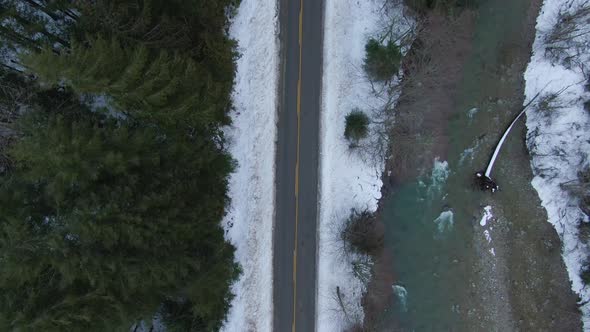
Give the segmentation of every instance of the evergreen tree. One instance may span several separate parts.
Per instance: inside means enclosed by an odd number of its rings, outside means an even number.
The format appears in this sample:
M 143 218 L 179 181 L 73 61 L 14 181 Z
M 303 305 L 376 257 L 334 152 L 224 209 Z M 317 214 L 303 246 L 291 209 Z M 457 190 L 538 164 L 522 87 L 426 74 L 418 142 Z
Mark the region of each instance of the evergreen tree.
M 4 44 L 14 50 L 25 49 L 32 51 L 37 51 L 45 47 L 49 47 L 55 52 L 59 52 L 61 49 L 69 47 L 68 37 L 69 33 L 68 28 L 71 24 L 72 20 L 68 20 L 57 8 L 59 7 L 56 2 L 53 9 L 32 0 L 25 1 L 19 0 L 0 0 L 0 34 L 3 40 Z
M 78 7 L 83 14 L 78 25 L 82 31 L 90 31 L 101 34 L 105 39 L 116 38 L 126 47 L 140 44 L 151 50 L 167 50 L 172 53 L 178 53 L 188 56 L 205 70 L 206 74 L 201 80 L 207 80 L 208 99 L 222 111 L 227 112 L 232 107 L 229 98 L 234 81 L 236 52 L 236 43 L 227 37 L 230 15 L 238 5 L 239 0 L 99 0 L 80 0 Z M 80 40 L 84 40 L 86 36 L 78 34 Z M 223 119 L 226 125 L 228 119 Z
M 0 187 L 0 294 L 0 330 L 35 330 L 52 331 L 75 330 L 98 331 L 128 329 L 134 322 L 151 317 L 165 300 L 172 298 L 184 298 L 190 305 L 191 320 L 200 321 L 205 330 L 214 330 L 219 327 L 228 307 L 230 298 L 229 285 L 237 277 L 238 269 L 233 262 L 233 247 L 225 242 L 220 223 L 226 201 L 227 174 L 231 171 L 232 165 L 229 156 L 220 152 L 213 141 L 189 139 L 182 135 L 170 137 L 150 128 L 129 127 L 88 112 L 81 112 L 85 117 L 39 113 L 22 120 L 21 132 L 23 136 L 10 151 L 16 165 L 15 170 L 3 178 Z
M 36 89 L 27 99 L 27 116 L 18 121 L 18 139 L 9 150 L 0 151 L 9 157 L 12 166 L 0 178 L 0 330 L 49 331 L 126 331 L 140 320 L 150 321 L 156 311 L 160 313 L 171 331 L 213 331 L 218 329 L 227 311 L 231 297 L 229 286 L 240 271 L 233 261 L 233 247 L 224 241 L 220 223 L 226 203 L 227 176 L 232 169 L 232 160 L 223 150 L 223 137 L 218 127 L 229 122 L 230 96 L 235 70 L 235 42 L 227 38 L 228 13 L 237 4 L 237 0 L 0 0 L 1 19 L 10 23 L 0 26 L 1 50 L 28 49 L 24 62 L 27 78 L 35 75 L 51 85 L 48 90 Z M 121 116 L 116 120 L 81 107 L 79 100 L 87 95 L 107 95 Z M 24 67 L 3 65 L 17 77 Z
M 368 134 L 369 118 L 365 113 L 357 109 L 355 109 L 345 116 L 345 130 L 344 134 L 345 138 L 351 142 L 354 147 L 361 139 L 365 138 Z
M 15 3 L 2 6 L 0 6 L 0 20 L 3 21 L 12 19 L 14 23 L 18 25 L 21 30 L 25 32 L 25 34 L 32 37 L 39 33 L 52 43 L 58 43 L 66 47 L 70 44 L 66 40 L 56 33 L 53 33 L 48 30 L 48 21 L 41 16 L 34 14 L 31 10 L 19 9 Z
M 371 37 L 365 46 L 365 51 L 366 55 L 364 61 L 364 68 L 369 77 L 377 81 L 386 81 L 397 75 L 400 67 L 402 55 L 399 47 L 391 40 L 387 42 L 387 44 L 383 45 L 378 41 L 372 38 Z
M 77 1 L 67 0 L 22 0 L 33 8 L 41 11 L 52 18 L 52 19 L 57 21 L 62 20 L 76 20 L 80 17 L 74 12 L 74 6 Z
M 132 48 L 125 48 L 115 39 L 107 40 L 99 37 L 91 41 L 89 47 L 75 42 L 68 54 L 57 54 L 48 48 L 39 53 L 33 53 L 24 57 L 24 63 L 45 82 L 56 84 L 64 81 L 80 93 L 106 94 L 112 97 L 119 110 L 133 117 L 146 118 L 156 121 L 161 125 L 177 126 L 181 124 L 187 124 L 192 127 L 203 128 L 227 122 L 226 108 L 227 96 L 218 101 L 220 88 L 213 80 L 208 70 L 188 57 L 178 53 L 170 53 L 164 50 L 155 54 L 142 45 Z

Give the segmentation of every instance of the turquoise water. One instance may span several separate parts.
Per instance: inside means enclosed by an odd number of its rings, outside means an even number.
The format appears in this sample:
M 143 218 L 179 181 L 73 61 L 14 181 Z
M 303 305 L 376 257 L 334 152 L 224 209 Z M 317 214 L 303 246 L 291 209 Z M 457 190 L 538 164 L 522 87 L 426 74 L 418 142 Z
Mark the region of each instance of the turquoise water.
M 484 203 L 489 194 L 480 192 L 473 184 L 473 172 L 484 168 L 498 137 L 522 104 L 522 66 L 515 65 L 515 58 L 528 59 L 527 47 L 515 47 L 522 44 L 525 37 L 523 19 L 531 2 L 527 0 L 509 1 L 483 0 L 478 3 L 475 29 L 472 41 L 471 53 L 463 67 L 463 76 L 457 92 L 452 113 L 445 117 L 447 122 L 439 124 L 447 128 L 444 140 L 448 141 L 445 159 L 424 166 L 418 177 L 402 180 L 393 187 L 393 193 L 385 199 L 382 214 L 386 229 L 386 245 L 392 254 L 396 285 L 406 291 L 405 303 L 396 302 L 384 319 L 393 320 L 402 330 L 427 331 L 469 330 L 469 326 L 464 317 L 468 310 L 465 305 L 473 302 L 474 294 L 469 286 L 473 281 L 477 257 L 473 241 L 474 226 L 478 223 Z M 528 173 L 518 171 L 529 164 L 523 142 L 523 127 L 520 123 L 506 143 L 493 174 L 501 186 L 528 186 Z M 516 191 L 503 190 L 495 196 L 508 210 L 522 204 Z M 427 146 L 416 144 L 416 153 Z M 527 218 L 527 211 L 522 211 L 520 217 Z M 411 140 L 400 144 L 414 144 Z
M 471 235 L 467 234 L 471 228 L 464 225 L 466 218 L 451 204 L 446 191 L 446 182 L 437 182 L 428 177 L 421 180 L 404 184 L 398 188 L 395 195 L 389 200 L 384 213 L 387 217 L 387 241 L 389 249 L 394 253 L 394 268 L 399 285 L 407 290 L 406 311 L 399 310 L 398 321 L 404 326 L 419 330 L 439 329 L 446 330 L 455 328 L 460 324 L 459 317 L 452 314 L 453 304 L 461 302 L 460 297 L 465 287 L 462 277 L 468 275 L 469 255 L 473 251 L 471 247 Z

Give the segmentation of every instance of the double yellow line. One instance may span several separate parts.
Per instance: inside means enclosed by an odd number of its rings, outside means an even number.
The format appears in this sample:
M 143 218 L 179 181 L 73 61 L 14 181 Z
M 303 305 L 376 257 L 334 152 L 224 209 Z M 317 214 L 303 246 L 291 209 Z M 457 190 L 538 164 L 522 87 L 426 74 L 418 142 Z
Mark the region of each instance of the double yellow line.
M 297 280 L 296 276 L 297 270 L 297 252 L 298 232 L 298 228 L 299 184 L 299 171 L 300 149 L 300 122 L 301 100 L 301 84 L 302 52 L 302 28 L 303 6 L 303 0 L 300 0 L 299 23 L 298 39 L 299 43 L 299 60 L 298 73 L 297 96 L 297 150 L 295 170 L 295 238 L 293 254 L 293 311 L 292 332 L 296 332 L 296 318 Z

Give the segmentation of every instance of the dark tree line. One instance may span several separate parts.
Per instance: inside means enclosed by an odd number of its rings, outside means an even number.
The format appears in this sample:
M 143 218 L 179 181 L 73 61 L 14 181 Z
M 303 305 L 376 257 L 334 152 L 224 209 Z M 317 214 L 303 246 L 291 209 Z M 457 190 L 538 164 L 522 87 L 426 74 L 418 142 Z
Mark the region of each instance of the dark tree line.
M 221 126 L 228 124 L 236 56 L 235 43 L 227 37 L 228 14 L 237 6 L 236 0 L 78 0 L 74 1 L 0 0 L 0 38 L 3 48 L 19 55 L 13 58 L 7 50 L 2 60 L 0 92 L 0 297 L 0 330 L 49 331 L 127 331 L 140 321 L 149 322 L 157 314 L 171 331 L 218 331 L 227 312 L 232 295 L 229 287 L 241 271 L 234 261 L 234 248 L 224 240 L 221 222 L 227 202 L 227 178 L 235 164 L 225 150 Z M 92 102 L 100 97 L 107 101 L 105 107 L 98 107 Z
M 431 10 L 453 11 L 455 9 L 459 9 L 473 6 L 477 5 L 477 0 L 404 0 L 405 4 L 409 7 L 419 12 L 425 12 Z

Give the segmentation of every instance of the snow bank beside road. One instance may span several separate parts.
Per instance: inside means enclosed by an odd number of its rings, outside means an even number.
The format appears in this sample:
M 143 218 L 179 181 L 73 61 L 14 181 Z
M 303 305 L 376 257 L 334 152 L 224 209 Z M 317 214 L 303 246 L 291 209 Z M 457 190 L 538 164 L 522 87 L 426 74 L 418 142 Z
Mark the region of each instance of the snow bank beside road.
M 526 98 L 525 103 L 532 99 L 540 91 L 539 100 L 548 94 L 563 91 L 555 100 L 551 111 L 543 111 L 537 102 L 527 112 L 527 125 L 528 129 L 527 144 L 531 153 L 534 177 L 532 184 L 537 191 L 548 214 L 548 220 L 555 228 L 563 243 L 563 256 L 574 291 L 581 297 L 583 303 L 590 301 L 590 289 L 583 284 L 579 274 L 589 249 L 579 238 L 578 225 L 589 218 L 578 208 L 578 201 L 560 186 L 577 179 L 577 172 L 587 164 L 590 151 L 589 135 L 590 129 L 590 115 L 584 109 L 583 104 L 590 96 L 584 89 L 586 79 L 579 66 L 568 66 L 562 59 L 548 58 L 551 54 L 547 52 L 547 35 L 558 22 L 559 11 L 566 2 L 562 0 L 545 0 L 537 21 L 537 33 L 533 48 L 533 55 L 525 73 L 526 86 L 525 91 Z M 582 307 L 584 326 L 585 330 L 590 330 L 590 306 L 585 303 Z M 572 9 L 583 1 L 574 0 Z M 587 40 L 584 53 L 590 54 Z M 588 38 L 581 36 L 577 38 Z
M 236 246 L 236 258 L 243 270 L 241 277 L 232 287 L 235 297 L 228 315 L 228 319 L 221 331 L 270 331 L 272 327 L 272 244 L 274 201 L 274 178 L 277 96 L 279 68 L 278 17 L 278 2 L 273 0 L 242 0 L 237 14 L 230 29 L 230 36 L 238 41 L 238 50 L 241 56 L 237 62 L 237 74 L 233 97 L 235 110 L 232 114 L 233 125 L 226 130 L 230 154 L 238 161 L 238 168 L 231 176 L 229 186 L 231 201 L 224 223 L 227 239 Z
M 349 149 L 348 142 L 344 139 L 345 116 L 356 107 L 374 119 L 376 111 L 384 106 L 385 101 L 374 94 L 370 83 L 363 70 L 364 46 L 370 37 L 375 37 L 382 32 L 384 20 L 383 14 L 384 2 L 380 0 L 326 0 L 324 31 L 324 37 L 322 109 L 320 129 L 320 190 L 318 258 L 317 330 L 322 332 L 333 331 L 340 331 L 356 322 L 362 322 L 363 312 L 360 301 L 365 286 L 354 276 L 350 257 L 344 257 L 339 232 L 353 209 L 375 211 L 381 194 L 381 174 L 384 169 L 384 158 L 363 158 L 357 151 Z M 342 312 L 336 293 L 336 287 L 339 287 L 342 301 L 346 307 L 347 315 Z M 402 7 L 401 2 L 395 9 L 401 13 Z M 400 29 L 405 27 L 400 22 Z

